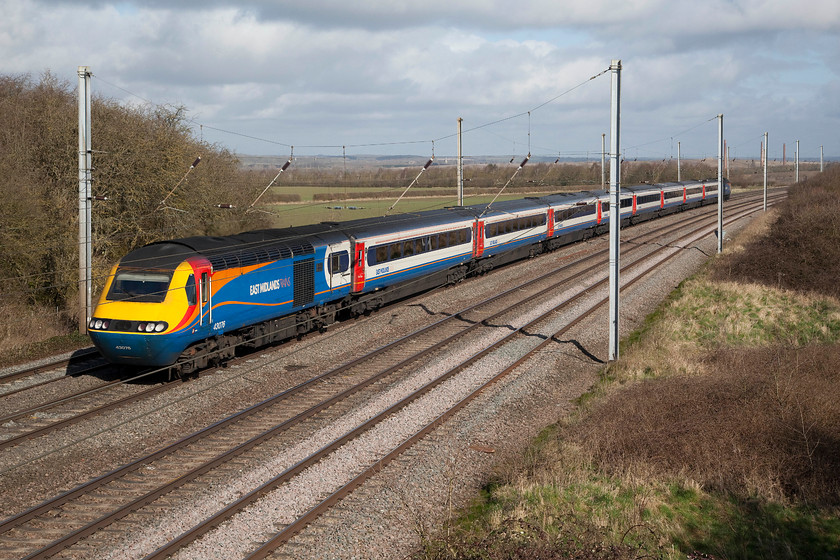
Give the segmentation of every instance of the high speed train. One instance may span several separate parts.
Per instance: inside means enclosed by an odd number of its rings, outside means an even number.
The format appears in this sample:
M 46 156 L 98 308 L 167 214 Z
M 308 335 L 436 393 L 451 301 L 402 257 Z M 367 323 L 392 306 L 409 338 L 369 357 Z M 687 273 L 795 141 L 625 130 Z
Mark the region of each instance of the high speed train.
M 237 348 L 254 348 L 326 327 L 338 319 L 367 313 L 393 301 L 439 286 L 457 282 L 468 276 L 608 231 L 610 219 L 609 193 L 584 191 L 466 206 L 381 217 L 276 229 L 265 229 L 218 237 L 190 237 L 153 243 L 129 252 L 111 271 L 88 327 L 91 340 L 103 356 L 112 363 L 152 367 L 169 367 L 170 376 L 187 375 L 232 357 Z M 718 201 L 718 180 L 622 186 L 620 197 L 620 219 L 624 226 Z M 728 199 L 732 186 L 723 179 L 723 196 Z

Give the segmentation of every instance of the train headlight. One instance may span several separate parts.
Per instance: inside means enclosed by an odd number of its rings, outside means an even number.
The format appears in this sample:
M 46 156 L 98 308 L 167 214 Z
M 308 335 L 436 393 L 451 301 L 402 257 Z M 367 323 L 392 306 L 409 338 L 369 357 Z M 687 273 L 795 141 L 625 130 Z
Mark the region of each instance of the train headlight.
M 91 318 L 88 325 L 88 328 L 94 330 L 108 330 L 110 324 L 110 320 L 108 319 Z
M 142 322 L 138 324 L 137 329 L 138 332 L 153 333 L 159 333 L 164 331 L 169 325 L 164 321 L 152 321 L 150 322 Z

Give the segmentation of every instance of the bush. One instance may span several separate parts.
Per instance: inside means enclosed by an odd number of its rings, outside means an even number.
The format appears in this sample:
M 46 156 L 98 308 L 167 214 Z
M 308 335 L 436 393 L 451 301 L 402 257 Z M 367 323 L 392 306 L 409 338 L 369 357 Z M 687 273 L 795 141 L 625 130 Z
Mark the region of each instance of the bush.
M 833 506 L 840 504 L 840 379 L 836 366 L 840 361 L 840 345 L 814 345 L 802 348 L 761 348 L 734 350 L 721 350 L 710 359 L 710 375 L 691 377 L 678 376 L 637 383 L 604 399 L 583 422 L 571 429 L 567 437 L 589 447 L 599 464 L 608 472 L 623 472 L 639 462 L 666 476 L 684 475 L 702 484 L 705 489 L 724 491 L 743 498 L 757 495 L 768 499 L 799 500 Z
M 825 172 L 791 187 L 787 201 L 781 205 L 778 219 L 773 226 L 773 235 L 759 239 L 747 246 L 745 251 L 728 256 L 717 267 L 713 277 L 717 279 L 758 282 L 766 285 L 795 290 L 810 291 L 835 297 L 840 297 L 840 229 L 840 164 L 827 166 Z
M 260 199 L 260 204 L 285 203 L 301 202 L 301 195 L 296 193 L 268 193 Z

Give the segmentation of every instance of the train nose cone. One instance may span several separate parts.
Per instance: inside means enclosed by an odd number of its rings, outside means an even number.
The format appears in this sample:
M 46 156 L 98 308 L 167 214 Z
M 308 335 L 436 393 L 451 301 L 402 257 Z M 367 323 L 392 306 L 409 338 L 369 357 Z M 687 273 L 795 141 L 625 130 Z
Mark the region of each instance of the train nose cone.
M 134 363 L 138 361 L 142 358 L 148 356 L 148 345 L 144 342 L 146 337 L 121 333 L 112 333 L 96 332 L 94 331 L 89 333 L 94 344 L 103 356 L 109 361 L 115 363 Z

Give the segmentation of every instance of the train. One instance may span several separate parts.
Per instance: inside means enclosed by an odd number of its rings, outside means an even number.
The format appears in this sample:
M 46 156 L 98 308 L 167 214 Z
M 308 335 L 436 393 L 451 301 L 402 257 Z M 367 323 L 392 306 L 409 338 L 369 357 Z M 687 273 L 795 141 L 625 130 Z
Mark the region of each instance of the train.
M 110 363 L 168 369 L 170 377 L 189 375 L 207 367 L 224 363 L 240 350 L 253 349 L 326 328 L 337 320 L 369 313 L 389 303 L 443 285 L 452 284 L 494 268 L 607 232 L 611 218 L 608 191 L 581 191 L 386 216 L 284 228 L 255 230 L 227 236 L 196 236 L 151 243 L 129 252 L 112 268 L 88 326 L 88 334 L 101 355 Z M 718 179 L 628 186 L 620 189 L 619 213 L 622 227 L 718 201 Z M 724 201 L 730 197 L 731 184 L 723 178 Z

